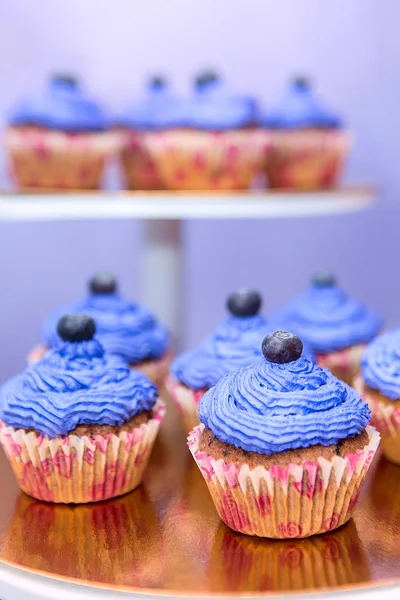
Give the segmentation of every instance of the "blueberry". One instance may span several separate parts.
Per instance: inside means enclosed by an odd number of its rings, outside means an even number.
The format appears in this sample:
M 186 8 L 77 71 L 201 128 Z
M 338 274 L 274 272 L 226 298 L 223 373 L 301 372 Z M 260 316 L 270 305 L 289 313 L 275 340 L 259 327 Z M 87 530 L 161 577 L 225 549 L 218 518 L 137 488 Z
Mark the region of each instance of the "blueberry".
M 152 77 L 149 82 L 149 87 L 152 89 L 156 90 L 160 90 L 166 88 L 167 84 L 166 79 L 163 77 L 158 75 L 153 77 Z
M 82 314 L 67 314 L 60 318 L 57 327 L 57 333 L 64 341 L 75 342 L 87 341 L 93 338 L 96 328 L 94 320 L 89 316 Z
M 332 273 L 328 271 L 321 271 L 317 273 L 316 273 L 313 278 L 312 280 L 312 284 L 317 287 L 331 287 L 335 285 L 335 279 Z
M 280 330 L 269 334 L 265 337 L 262 343 L 262 351 L 265 358 L 272 363 L 285 364 L 296 360 L 301 356 L 303 348 L 302 342 L 298 336 L 290 332 Z
M 293 82 L 292 83 L 295 88 L 299 89 L 306 90 L 311 88 L 311 84 L 309 79 L 307 77 L 303 76 L 297 76 L 293 78 Z
M 211 70 L 206 70 L 200 73 L 199 73 L 195 79 L 195 87 L 200 88 L 216 82 L 220 79 L 217 73 Z
M 240 317 L 253 316 L 257 314 L 261 308 L 262 300 L 260 294 L 256 291 L 244 288 L 241 288 L 229 296 L 227 302 L 228 310 L 234 315 Z
M 93 276 L 89 283 L 90 291 L 94 294 L 112 294 L 116 291 L 117 287 L 117 282 L 113 275 L 107 272 L 99 272 Z
M 52 75 L 51 78 L 52 83 L 56 84 L 60 84 L 73 88 L 77 87 L 77 78 L 72 75 L 59 73 L 61 74 L 55 73 L 57 74 Z

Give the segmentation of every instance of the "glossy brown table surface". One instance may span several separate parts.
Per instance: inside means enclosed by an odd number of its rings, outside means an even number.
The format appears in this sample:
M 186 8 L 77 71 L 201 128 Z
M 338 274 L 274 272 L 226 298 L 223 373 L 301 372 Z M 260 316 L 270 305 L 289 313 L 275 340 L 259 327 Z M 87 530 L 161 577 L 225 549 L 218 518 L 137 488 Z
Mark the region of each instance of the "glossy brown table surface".
M 323 589 L 341 589 L 370 586 L 386 582 L 400 581 L 400 468 L 391 465 L 378 456 L 371 468 L 353 520 L 336 532 L 300 541 L 270 541 L 247 537 L 230 531 L 219 519 L 202 478 L 185 445 L 185 437 L 175 410 L 171 407 L 156 445 L 144 484 L 134 492 L 122 498 L 103 503 L 75 507 L 51 505 L 33 500 L 20 492 L 5 458 L 0 450 L 1 509 L 0 514 L 0 560 L 27 570 L 101 586 L 175 594 L 239 593 L 272 594 L 278 592 Z

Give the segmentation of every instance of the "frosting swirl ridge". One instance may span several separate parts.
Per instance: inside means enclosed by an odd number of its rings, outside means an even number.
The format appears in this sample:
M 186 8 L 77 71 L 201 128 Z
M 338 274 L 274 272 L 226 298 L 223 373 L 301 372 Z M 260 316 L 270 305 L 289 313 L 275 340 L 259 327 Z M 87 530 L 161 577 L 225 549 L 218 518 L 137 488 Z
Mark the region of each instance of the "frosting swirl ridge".
M 400 397 L 400 329 L 387 332 L 377 337 L 374 341 L 369 344 L 364 353 L 362 361 L 362 376 L 365 382 L 369 387 L 378 391 L 387 397 L 393 400 L 398 400 Z
M 71 306 L 61 308 L 56 311 L 45 321 L 42 332 L 42 338 L 45 344 L 50 347 L 57 343 L 58 337 L 56 330 L 58 319 L 64 314 L 70 312 L 84 313 L 92 317 L 96 324 L 97 337 L 108 353 L 119 355 L 132 364 L 136 364 L 144 360 L 157 359 L 162 357 L 167 349 L 169 341 L 168 331 L 162 324 L 158 323 L 150 311 L 139 305 L 126 300 L 117 293 L 110 294 L 89 294 L 84 298 Z
M 321 287 L 312 284 L 308 290 L 286 306 L 276 312 L 271 318 L 275 322 L 299 335 L 302 340 L 309 344 L 316 353 L 326 353 L 343 349 L 355 344 L 369 342 L 380 330 L 382 323 L 378 315 L 360 302 L 348 297 L 343 290 L 336 286 Z
M 141 373 L 131 370 L 121 358 L 111 355 L 107 355 L 98 340 L 95 338 L 88 341 L 73 343 L 60 340 L 56 347 L 47 353 L 42 361 L 29 366 L 20 374 L 8 380 L 0 389 L 0 417 L 6 424 L 15 428 L 32 429 L 51 438 L 60 435 L 66 435 L 81 424 L 121 425 L 139 413 L 150 410 L 155 403 L 157 396 L 156 386 Z
M 301 357 L 297 360 L 283 364 L 271 363 L 263 358 L 254 364 L 227 375 L 222 379 L 201 398 L 199 409 L 200 421 L 210 428 L 219 440 L 236 446 L 245 450 L 269 455 L 278 452 L 320 444 L 325 446 L 336 444 L 341 440 L 362 433 L 370 419 L 370 410 L 354 390 L 334 377 L 326 370 L 320 368 L 308 358 Z

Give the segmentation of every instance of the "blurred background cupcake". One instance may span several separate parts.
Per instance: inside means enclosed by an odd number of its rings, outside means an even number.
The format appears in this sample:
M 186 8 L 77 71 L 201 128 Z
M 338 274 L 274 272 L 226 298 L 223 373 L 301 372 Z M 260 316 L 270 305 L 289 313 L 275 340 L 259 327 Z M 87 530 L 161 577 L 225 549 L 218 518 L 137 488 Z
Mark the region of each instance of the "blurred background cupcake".
M 372 422 L 381 433 L 382 443 L 382 448 L 387 459 L 400 466 L 400 330 L 394 330 L 382 334 L 369 344 L 363 355 L 361 371 L 361 376 L 356 382 L 355 386 L 363 398 L 370 406 L 372 413 Z
M 98 103 L 86 94 L 74 77 L 63 75 L 55 75 L 49 79 L 41 93 L 30 96 L 16 104 L 9 117 L 8 126 L 5 133 L 5 144 L 11 173 L 16 185 L 20 188 L 37 189 L 76 190 L 94 189 L 100 187 L 106 159 L 116 150 L 116 140 L 115 135 L 107 131 L 108 120 L 104 111 Z
M 157 162 L 153 153 L 153 144 L 157 145 L 157 141 L 160 135 L 160 131 L 179 128 L 187 126 L 187 106 L 184 101 L 175 97 L 170 91 L 167 80 L 161 76 L 156 76 L 150 79 L 144 96 L 129 106 L 117 120 L 117 125 L 124 132 L 120 156 L 125 184 L 128 189 L 157 190 L 166 188 L 164 182 L 160 174 Z
M 199 402 L 206 391 L 213 386 L 225 375 L 239 368 L 254 363 L 261 355 L 261 343 L 268 329 L 268 320 L 259 313 L 262 301 L 261 297 L 257 291 L 242 289 L 231 294 L 226 304 L 230 314 L 197 348 L 185 352 L 175 358 L 171 365 L 170 374 L 166 381 L 166 386 L 178 408 L 186 431 L 191 431 L 193 427 L 199 424 L 198 411 Z
M 57 325 L 59 318 L 64 314 L 74 312 L 89 314 L 96 321 L 96 335 L 108 353 L 117 355 L 124 359 L 130 366 L 144 373 L 152 380 L 159 383 L 163 380 L 167 373 L 171 356 L 169 347 L 170 341 L 167 329 L 160 323 L 156 319 L 150 311 L 139 305 L 124 298 L 118 291 L 117 281 L 111 273 L 99 272 L 90 279 L 88 292 L 85 297 L 70 305 L 59 307 L 45 320 L 42 330 L 42 344 L 34 348 L 28 356 L 28 362 L 34 362 L 43 357 L 46 351 L 58 343 Z
M 251 97 L 233 93 L 224 85 L 218 75 L 212 72 L 203 72 L 196 78 L 193 97 L 187 101 L 185 113 L 181 128 L 170 128 L 154 139 L 153 152 L 160 176 L 168 190 L 229 190 L 248 189 L 260 168 L 260 154 L 264 137 L 256 135 L 258 120 L 257 102 Z
M 317 536 L 301 541 L 270 541 L 257 539 L 234 532 L 221 523 L 216 534 L 210 558 L 208 574 L 213 592 L 253 593 L 272 591 L 288 591 L 313 590 L 346 586 L 370 580 L 370 573 L 367 558 L 355 525 L 352 520 L 339 530 L 323 536 Z
M 382 326 L 382 321 L 376 313 L 358 301 L 351 298 L 337 285 L 334 277 L 331 273 L 323 271 L 318 273 L 314 276 L 308 289 L 297 297 L 276 311 L 271 316 L 271 321 L 281 327 L 297 333 L 304 341 L 308 343 L 314 352 L 319 365 L 324 368 L 329 368 L 334 375 L 351 385 L 360 369 L 361 359 L 367 343 L 371 341 L 378 333 Z
M 338 184 L 341 173 L 350 145 L 350 138 L 348 133 L 342 129 L 342 123 L 339 117 L 328 109 L 324 105 L 314 93 L 310 80 L 297 76 L 289 85 L 279 105 L 274 109 L 266 113 L 262 119 L 263 126 L 271 132 L 270 147 L 266 163 L 266 170 L 270 187 L 275 188 L 302 189 L 317 189 L 333 187 Z

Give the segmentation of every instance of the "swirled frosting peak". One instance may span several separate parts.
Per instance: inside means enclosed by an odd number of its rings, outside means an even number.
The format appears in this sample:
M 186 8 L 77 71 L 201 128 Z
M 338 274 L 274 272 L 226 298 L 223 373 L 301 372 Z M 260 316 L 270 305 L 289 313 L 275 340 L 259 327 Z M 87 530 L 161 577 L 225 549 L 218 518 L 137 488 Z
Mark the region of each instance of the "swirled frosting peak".
M 303 78 L 295 78 L 286 91 L 279 105 L 264 116 L 263 123 L 266 127 L 285 129 L 308 128 L 338 128 L 341 124 L 340 120 L 336 115 L 326 108 L 315 95 L 309 82 Z
M 224 375 L 242 366 L 251 364 L 261 356 L 261 344 L 266 332 L 269 328 L 266 319 L 260 315 L 255 315 L 247 317 L 239 317 L 231 315 L 220 324 L 213 333 L 204 340 L 196 349 L 185 352 L 177 357 L 172 363 L 171 370 L 176 379 L 195 390 L 212 387 Z
M 339 287 L 333 283 L 329 285 L 319 285 L 315 283 L 305 292 L 271 316 L 271 320 L 277 324 L 293 331 L 317 353 L 327 353 L 343 349 L 355 344 L 369 342 L 380 330 L 382 322 L 378 315 L 360 302 L 351 298 Z
M 99 131 L 104 130 L 108 124 L 106 116 L 99 104 L 85 94 L 74 78 L 63 76 L 56 76 L 51 78 L 42 92 L 18 102 L 11 112 L 9 120 L 11 125 L 32 125 L 69 132 Z
M 81 424 L 91 424 L 117 426 L 122 424 L 141 412 L 148 411 L 153 407 L 157 396 L 156 387 L 142 374 L 129 368 L 121 358 L 106 354 L 97 338 L 86 341 L 78 342 L 68 342 L 60 340 L 55 348 L 47 353 L 43 360 L 26 368 L 23 372 L 7 381 L 0 389 L 0 417 L 7 425 L 15 428 L 32 429 L 51 438 L 60 435 L 66 435 Z
M 63 307 L 57 310 L 45 321 L 42 332 L 42 338 L 45 345 L 51 347 L 57 343 L 58 337 L 56 330 L 58 320 L 65 312 L 76 312 L 88 314 L 95 320 L 96 325 L 97 337 L 108 353 L 119 355 L 131 364 L 136 364 L 142 361 L 161 358 L 167 350 L 169 342 L 168 331 L 162 324 L 158 323 L 152 313 L 143 307 L 124 299 L 118 292 L 107 294 L 101 294 L 91 293 L 71 306 Z
M 378 391 L 385 396 L 393 400 L 400 400 L 400 329 L 387 332 L 379 336 L 372 342 L 368 346 L 364 353 L 362 364 L 362 377 L 369 387 Z
M 331 375 L 327 370 L 323 370 L 308 358 L 302 356 L 296 360 L 282 364 L 271 362 L 262 358 L 255 363 L 227 375 L 222 379 L 202 397 L 199 407 L 200 421 L 210 428 L 217 439 L 245 450 L 269 455 L 291 449 L 304 448 L 319 444 L 326 446 L 336 444 L 341 440 L 362 433 L 370 419 L 370 410 L 354 390 Z

